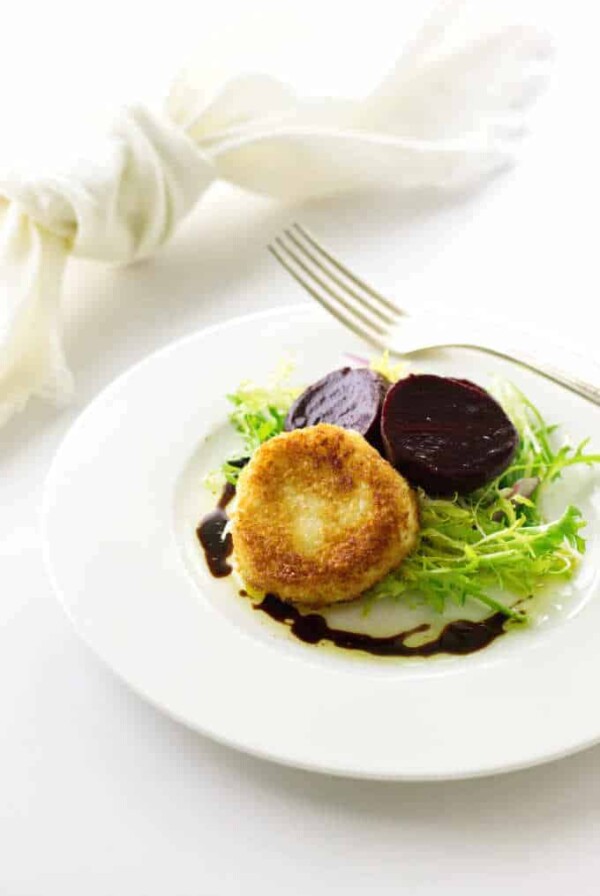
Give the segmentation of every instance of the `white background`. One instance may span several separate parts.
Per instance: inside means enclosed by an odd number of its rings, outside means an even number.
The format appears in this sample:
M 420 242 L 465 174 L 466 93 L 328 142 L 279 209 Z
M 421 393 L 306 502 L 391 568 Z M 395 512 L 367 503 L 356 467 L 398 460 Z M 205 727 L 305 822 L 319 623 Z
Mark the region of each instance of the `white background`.
M 475 195 L 442 202 L 389 195 L 321 201 L 299 209 L 286 208 L 217 186 L 169 246 L 151 261 L 118 271 L 80 262 L 69 269 L 65 307 L 66 349 L 78 382 L 75 404 L 63 411 L 33 404 L 0 434 L 0 896 L 163 896 L 230 896 L 237 893 L 308 894 L 528 894 L 596 893 L 600 874 L 600 747 L 538 769 L 482 780 L 420 785 L 393 785 L 336 780 L 270 765 L 214 744 L 174 724 L 131 694 L 79 643 L 50 591 L 41 560 L 37 529 L 41 489 L 52 454 L 72 419 L 114 375 L 176 337 L 243 311 L 298 301 L 302 296 L 271 263 L 263 245 L 294 216 L 311 225 L 369 278 L 408 306 L 497 309 L 534 330 L 542 325 L 595 352 L 598 329 L 598 97 L 600 64 L 591 4 L 514 3 L 514 9 L 552 31 L 558 51 L 551 87 L 535 110 L 520 165 Z M 229 0 L 225 2 L 78 2 L 21 0 L 2 9 L 0 62 L 0 156 L 11 161 L 64 140 L 68 122 L 94 121 L 122 100 L 158 98 L 181 63 L 195 55 L 214 75 L 254 66 L 284 77 L 308 93 L 366 90 L 389 67 L 428 3 Z

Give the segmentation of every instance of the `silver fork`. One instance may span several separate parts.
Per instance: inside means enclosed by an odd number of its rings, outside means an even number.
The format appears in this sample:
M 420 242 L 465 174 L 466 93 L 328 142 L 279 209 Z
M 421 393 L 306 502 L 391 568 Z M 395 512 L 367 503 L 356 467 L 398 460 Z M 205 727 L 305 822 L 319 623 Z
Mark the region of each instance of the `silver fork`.
M 329 251 L 304 227 L 295 222 L 269 245 L 268 249 L 295 280 L 341 323 L 361 338 L 380 350 L 389 350 L 390 354 L 405 358 L 434 349 L 449 348 L 466 348 L 508 360 L 541 376 L 600 406 L 600 387 L 516 348 L 490 341 L 489 334 L 478 335 L 478 323 L 442 317 L 436 312 L 435 317 L 413 316 L 382 295 L 353 272 Z

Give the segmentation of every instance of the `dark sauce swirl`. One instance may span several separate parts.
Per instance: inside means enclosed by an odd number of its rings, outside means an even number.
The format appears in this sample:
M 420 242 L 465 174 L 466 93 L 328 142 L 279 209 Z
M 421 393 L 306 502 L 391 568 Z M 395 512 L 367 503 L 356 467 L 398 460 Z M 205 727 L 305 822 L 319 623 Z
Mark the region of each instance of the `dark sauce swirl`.
M 481 621 L 458 620 L 448 623 L 435 638 L 413 647 L 406 643 L 411 636 L 428 631 L 430 626 L 425 624 L 388 636 L 376 637 L 365 633 L 332 628 L 325 617 L 316 612 L 304 613 L 273 594 L 267 594 L 261 602 L 253 604 L 253 608 L 264 613 L 275 621 L 288 627 L 297 639 L 307 644 L 330 643 L 342 649 L 364 652 L 373 655 L 387 657 L 430 657 L 437 654 L 465 655 L 483 649 L 505 632 L 506 616 L 500 611 Z M 213 576 L 220 578 L 227 576 L 233 571 L 227 560 L 233 550 L 231 533 L 223 534 L 229 520 L 226 509 L 235 494 L 235 486 L 228 483 L 225 487 L 216 508 L 203 518 L 196 530 L 197 536 L 203 548 L 208 567 Z
M 204 517 L 196 529 L 196 533 L 204 552 L 206 561 L 211 574 L 218 579 L 227 576 L 232 572 L 232 567 L 227 561 L 233 550 L 233 541 L 230 533 L 224 534 L 229 518 L 225 510 L 235 495 L 235 486 L 227 482 L 224 488 L 216 508 Z
M 362 651 L 376 656 L 397 657 L 428 657 L 440 653 L 463 655 L 475 652 L 487 646 L 504 632 L 504 625 L 507 620 L 505 615 L 499 612 L 479 622 L 460 620 L 448 623 L 436 638 L 416 646 L 409 646 L 406 642 L 410 636 L 428 631 L 431 626 L 424 624 L 389 636 L 377 637 L 364 633 L 332 628 L 324 616 L 317 613 L 302 613 L 295 607 L 286 603 L 273 594 L 267 594 L 260 603 L 254 605 L 254 609 L 264 612 L 271 618 L 290 627 L 291 631 L 299 640 L 309 644 L 328 642 L 343 649 Z

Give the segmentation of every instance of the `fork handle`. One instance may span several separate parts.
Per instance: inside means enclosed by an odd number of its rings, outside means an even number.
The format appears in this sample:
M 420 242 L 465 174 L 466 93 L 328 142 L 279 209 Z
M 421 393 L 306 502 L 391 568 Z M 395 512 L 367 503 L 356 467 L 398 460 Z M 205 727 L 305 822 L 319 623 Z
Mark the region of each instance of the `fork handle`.
M 508 350 L 504 351 L 485 346 L 466 344 L 457 344 L 453 347 L 471 349 L 508 360 L 523 368 L 530 370 L 582 397 L 600 407 L 600 388 L 577 377 L 559 368 L 540 361 L 519 351 L 512 353 Z

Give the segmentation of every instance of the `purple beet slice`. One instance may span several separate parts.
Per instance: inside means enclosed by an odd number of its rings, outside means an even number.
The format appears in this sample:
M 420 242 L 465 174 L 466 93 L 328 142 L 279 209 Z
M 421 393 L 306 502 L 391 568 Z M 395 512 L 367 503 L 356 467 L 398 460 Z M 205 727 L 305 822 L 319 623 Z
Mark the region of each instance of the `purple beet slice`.
M 396 383 L 387 393 L 382 414 L 382 435 L 387 458 L 411 483 L 434 495 L 465 494 L 483 486 L 498 476 L 511 463 L 518 445 L 518 433 L 500 405 L 481 387 L 468 381 L 431 375 L 412 375 Z
M 285 423 L 285 430 L 289 431 L 323 423 L 328 423 L 359 432 L 376 448 L 382 449 L 380 426 L 381 412 L 385 396 L 390 387 L 389 381 L 377 373 L 367 368 L 345 368 L 330 373 L 320 380 L 307 388 L 296 400 L 288 412 Z

